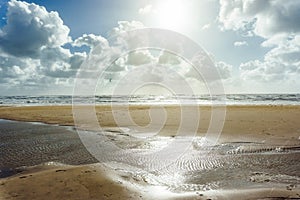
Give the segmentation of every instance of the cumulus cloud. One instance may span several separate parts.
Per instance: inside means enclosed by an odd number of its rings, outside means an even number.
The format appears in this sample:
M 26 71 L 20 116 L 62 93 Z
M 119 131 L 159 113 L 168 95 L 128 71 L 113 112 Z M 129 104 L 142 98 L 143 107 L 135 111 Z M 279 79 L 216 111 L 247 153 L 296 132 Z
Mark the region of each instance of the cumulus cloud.
M 101 75 L 105 84 L 102 84 L 104 91 L 106 88 L 111 88 L 113 83 L 122 77 L 122 74 L 126 74 L 129 68 L 137 67 L 142 66 L 146 64 L 151 63 L 154 58 L 148 50 L 143 50 L 129 51 L 135 47 L 139 46 L 140 41 L 133 35 L 128 34 L 126 32 L 145 27 L 142 23 L 137 21 L 119 21 L 117 27 L 113 28 L 109 35 L 108 34 L 109 41 L 105 38 L 93 34 L 85 35 L 76 39 L 72 44 L 74 46 L 80 46 L 85 45 L 90 47 L 91 49 L 89 53 L 88 58 L 83 64 L 82 69 L 79 73 L 77 77 L 81 79 L 90 79 L 89 81 L 92 85 L 93 80 L 97 78 Z M 102 75 L 99 73 L 103 71 Z
M 181 92 L 186 91 L 183 88 L 189 83 L 193 83 L 194 87 L 203 84 L 203 80 L 199 77 L 199 73 L 195 71 L 193 66 L 171 52 L 165 51 L 151 52 L 155 50 L 146 50 L 140 49 L 130 52 L 125 52 L 128 53 L 110 65 L 111 60 L 104 60 L 100 57 L 106 53 L 98 54 L 92 54 L 96 57 L 89 58 L 88 70 L 91 71 L 90 66 L 97 66 L 91 75 L 87 70 L 82 72 L 82 77 L 89 79 L 97 78 L 93 74 L 98 71 L 104 70 L 102 77 L 102 84 L 98 84 L 100 85 L 99 91 L 107 91 L 108 89 L 111 91 L 117 90 L 123 94 L 127 93 L 129 88 L 145 84 L 151 82 L 165 84 L 174 88 L 181 90 Z M 201 72 L 204 73 L 206 82 L 210 82 L 231 77 L 231 66 L 224 63 L 215 63 L 217 70 L 213 70 L 215 69 L 214 63 L 204 55 L 194 59 L 194 62 L 200 62 Z M 114 54 L 115 48 L 118 47 L 118 43 L 110 40 L 110 44 L 108 48 L 108 55 Z M 123 38 L 127 45 L 138 41 L 137 39 L 133 40 L 127 38 Z M 114 29 L 117 30 L 121 33 L 123 33 L 123 26 Z M 118 41 L 121 38 L 113 38 Z M 109 65 L 107 69 L 103 67 Z
M 80 53 L 82 52 L 75 52 L 69 59 L 70 68 L 73 69 L 77 69 L 75 70 L 79 69 L 79 68 L 84 60 L 86 59 L 86 53 L 84 52 Z
M 138 14 L 145 15 L 151 13 L 153 11 L 153 7 L 150 3 L 149 5 L 144 6 L 146 7 L 140 8 L 138 12 L 140 13 Z
M 274 64 L 267 62 L 263 62 L 256 60 L 241 64 L 240 68 L 242 72 L 241 77 L 245 80 L 271 81 L 282 80 L 283 77 L 285 77 L 286 70 L 284 65 L 278 65 L 278 63 Z
M 175 55 L 169 52 L 165 51 L 164 50 L 160 56 L 159 55 L 158 63 L 161 64 L 177 65 L 181 63 L 181 61 L 178 56 Z
M 210 28 L 211 26 L 211 24 L 206 24 L 202 26 L 202 30 L 206 30 Z
M 279 0 L 273 1 L 251 0 L 236 0 L 234 1 L 220 0 L 220 4 L 221 6 L 219 15 L 219 19 L 225 29 L 231 29 L 235 30 L 242 29 L 247 29 L 254 32 L 257 35 L 265 38 L 269 38 L 276 34 L 287 33 L 300 33 L 300 20 L 299 22 L 300 15 L 299 11 L 300 7 L 300 1 L 296 0 Z
M 130 49 L 134 49 L 140 47 L 142 43 L 147 42 L 146 40 L 145 42 L 145 35 L 138 33 L 140 34 L 136 34 L 135 35 L 134 30 L 141 29 L 145 28 L 144 24 L 138 21 L 119 21 L 117 27 L 113 28 L 108 37 L 110 40 L 114 40 L 115 45 L 123 46 L 127 46 Z
M 83 35 L 75 40 L 72 44 L 73 46 L 80 47 L 84 45 L 89 46 L 91 48 L 95 48 L 95 47 L 100 45 L 100 46 L 104 47 L 104 48 L 109 46 L 108 41 L 106 39 L 99 35 L 89 34 L 83 34 Z
M 236 41 L 235 43 L 234 41 L 234 46 L 240 47 L 241 46 L 248 46 L 248 43 L 245 41 Z
M 119 64 L 116 62 L 113 63 L 109 66 L 107 67 L 106 72 L 112 73 L 121 72 L 125 70 L 124 66 Z
M 134 37 L 126 34 L 127 31 L 131 31 L 137 29 L 145 27 L 141 22 L 135 21 L 119 21 L 117 27 L 113 28 L 108 37 L 110 41 L 103 37 L 98 35 L 90 34 L 89 35 L 85 34 L 81 37 L 77 38 L 72 44 L 73 46 L 77 46 L 79 47 L 85 45 L 91 48 L 91 50 L 89 53 L 89 59 L 84 64 L 84 68 L 90 71 L 83 71 L 80 75 L 81 78 L 92 77 L 97 76 L 97 72 L 101 70 L 105 71 L 104 79 L 107 79 L 111 82 L 114 78 L 118 77 L 121 72 L 126 70 L 126 66 L 138 66 L 146 64 L 152 61 L 153 58 L 150 52 L 146 50 L 141 50 L 130 52 L 122 52 L 127 50 L 123 48 L 130 46 L 128 45 L 138 46 L 138 40 Z
M 3 54 L 1 55 L 0 53 L 0 63 L 1 73 L 1 77 L 5 78 L 13 78 L 18 77 L 18 73 L 16 72 L 22 70 L 21 71 L 27 72 L 29 73 L 24 73 L 25 76 L 27 74 L 28 76 L 33 75 L 32 72 L 34 72 L 38 63 L 39 62 L 30 58 L 19 58 L 12 56 Z M 12 73 L 15 71 L 16 73 Z M 14 69 L 19 69 L 17 70 Z
M 144 24 L 138 21 L 119 21 L 118 24 L 118 26 L 114 28 L 113 29 L 110 35 L 112 36 L 117 35 L 119 35 L 128 31 L 137 30 L 135 29 L 145 28 Z
M 127 57 L 127 61 L 126 64 L 131 65 L 137 66 L 142 65 L 149 63 L 153 60 L 153 57 L 149 51 L 145 50 L 143 51 L 136 51 L 129 53 Z
M 7 25 L 2 28 L 0 36 L 0 42 L 2 50 L 12 55 L 18 56 L 22 56 L 37 57 L 41 49 L 45 47 L 58 47 L 70 41 L 69 32 L 69 28 L 63 24 L 63 22 L 59 16 L 57 12 L 48 12 L 45 8 L 32 3 L 32 4 L 20 1 L 12 0 L 8 4 L 7 21 Z
M 224 62 L 219 61 L 219 62 L 213 60 L 208 56 L 200 54 L 195 58 L 194 59 L 193 64 L 199 68 L 191 67 L 190 67 L 189 71 L 184 75 L 187 77 L 194 78 L 197 80 L 202 80 L 207 82 L 207 83 L 211 82 L 218 81 L 221 79 L 227 79 L 231 77 L 232 68 L 234 68 L 232 66 Z
M 133 21 L 122 21 L 110 32 L 109 37 L 119 36 L 112 42 L 99 35 L 89 34 L 85 34 L 72 41 L 69 35 L 69 28 L 65 25 L 57 12 L 49 12 L 43 7 L 33 3 L 11 0 L 8 4 L 7 21 L 6 25 L 0 31 L 0 64 L 1 89 L 13 87 L 19 92 L 30 90 L 49 90 L 53 91 L 65 88 L 71 88 L 76 74 L 79 68 L 89 55 L 90 59 L 88 63 L 89 67 L 86 71 L 83 71 L 83 79 L 98 76 L 95 72 L 99 69 L 107 69 L 103 75 L 104 81 L 110 82 L 114 82 L 114 79 L 120 79 L 133 70 L 134 73 L 130 74 L 127 84 L 140 83 L 145 81 L 164 82 L 179 86 L 184 85 L 179 80 L 193 79 L 193 76 L 187 76 L 190 68 L 174 55 L 164 51 L 154 55 L 148 50 L 140 50 L 129 52 L 121 58 L 115 57 L 123 52 L 121 48 L 122 44 L 126 42 L 127 47 L 139 47 L 139 42 L 144 42 L 143 37 L 132 35 L 128 38 L 126 32 L 145 27 L 141 22 Z M 90 47 L 90 51 L 84 52 L 72 52 L 64 45 L 67 44 L 76 47 L 86 46 Z M 227 78 L 229 73 L 225 72 L 228 68 L 227 64 L 217 66 Z M 111 58 L 118 58 L 111 63 Z M 206 66 L 208 72 L 209 73 L 210 68 Z
M 7 20 L 6 25 L 0 31 L 0 74 L 2 83 L 9 87 L 19 88 L 24 87 L 24 91 L 28 88 L 47 88 L 47 85 L 55 85 L 69 82 L 75 74 L 77 70 L 85 58 L 87 54 L 78 52 L 73 53 L 63 47 L 64 44 L 71 42 L 69 35 L 69 28 L 64 25 L 63 21 L 59 16 L 57 12 L 48 12 L 44 7 L 31 3 L 12 0 L 8 3 Z
M 227 79 L 232 77 L 232 74 L 233 66 L 221 61 L 215 63 L 216 67 L 218 70 L 221 78 L 223 79 Z
M 300 1 L 296 0 L 279 0 L 273 1 L 251 0 L 236 0 L 234 1 L 220 0 L 220 5 L 219 20 L 222 24 L 222 28 L 226 30 L 232 30 L 245 32 L 249 35 L 255 35 L 265 39 L 261 45 L 265 47 L 273 47 L 264 57 L 263 60 L 254 60 L 240 64 L 241 77 L 245 80 L 277 81 L 284 80 L 295 80 L 295 77 L 299 74 L 300 64 L 299 56 L 300 52 L 299 33 L 300 35 Z
M 256 60 L 247 62 L 241 64 L 240 69 L 242 74 L 242 78 L 246 80 L 250 80 L 251 79 L 267 81 L 281 80 L 285 80 L 292 79 L 296 81 L 299 78 L 295 78 L 300 75 L 300 45 L 297 44 L 296 39 L 298 38 L 294 38 L 294 39 L 288 42 L 284 45 L 280 45 L 270 50 L 265 56 L 263 61 Z

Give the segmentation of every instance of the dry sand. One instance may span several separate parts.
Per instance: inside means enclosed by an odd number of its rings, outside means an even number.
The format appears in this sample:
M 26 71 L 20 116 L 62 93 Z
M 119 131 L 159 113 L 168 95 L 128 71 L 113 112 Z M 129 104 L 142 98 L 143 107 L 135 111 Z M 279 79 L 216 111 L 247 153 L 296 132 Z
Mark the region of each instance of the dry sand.
M 220 142 L 231 142 L 248 140 L 249 141 L 282 144 L 288 145 L 299 144 L 300 130 L 300 106 L 227 106 L 226 111 L 226 115 L 224 127 L 221 135 Z M 71 106 L 36 106 L 34 107 L 0 107 L 0 118 L 5 119 L 9 119 L 23 121 L 29 121 L 42 122 L 50 124 L 69 125 L 74 125 L 74 121 Z M 166 136 L 176 135 L 181 119 L 181 112 L 179 106 L 164 106 L 167 114 L 167 120 L 159 134 Z M 127 127 L 132 127 L 134 122 L 140 126 L 145 127 L 143 131 L 147 130 L 147 126 L 150 122 L 149 111 L 150 106 L 130 106 L 129 109 L 133 122 L 125 122 L 121 125 Z M 186 106 L 192 111 L 199 108 L 200 119 L 197 134 L 203 136 L 207 132 L 211 117 L 211 107 L 207 106 Z M 115 127 L 116 125 L 110 106 L 96 106 L 96 111 L 99 123 L 103 127 Z M 127 112 L 123 106 L 114 106 L 114 113 L 120 116 Z M 86 109 L 83 105 L 80 109 L 84 110 Z M 184 116 L 188 118 L 193 116 Z
M 127 180 L 115 171 L 99 164 L 95 165 L 83 166 L 76 167 L 70 166 L 52 168 L 32 169 L 20 175 L 0 180 L 0 199 L 94 199 L 159 199 L 192 199 L 275 199 L 300 198 L 300 192 L 297 188 L 292 190 L 278 189 L 267 189 L 239 191 L 215 191 L 203 193 L 177 194 L 165 193 L 165 196 L 160 195 L 161 189 L 155 188 L 139 187 L 140 183 L 137 183 L 133 180 Z M 299 145 L 300 127 L 300 106 L 228 106 L 224 128 L 221 135 L 220 142 L 232 141 L 243 141 L 248 140 L 273 144 L 295 145 Z M 71 106 L 39 106 L 35 107 L 0 107 L 0 118 L 24 121 L 34 121 L 43 122 L 51 124 L 70 125 L 74 125 Z M 180 109 L 175 106 L 165 106 L 168 117 L 164 128 L 160 134 L 163 135 L 175 135 L 180 119 Z M 145 126 L 151 121 L 148 114 L 149 106 L 130 106 L 130 112 L 131 116 L 136 124 Z M 112 115 L 110 106 L 98 106 L 96 110 L 99 123 L 104 127 L 113 127 L 116 125 Z M 203 135 L 207 130 L 211 115 L 211 108 L 191 106 L 189 109 L 199 109 L 201 114 L 200 126 L 198 129 L 198 135 Z M 125 109 L 121 106 L 117 108 L 121 111 Z M 133 124 L 128 124 L 129 128 Z

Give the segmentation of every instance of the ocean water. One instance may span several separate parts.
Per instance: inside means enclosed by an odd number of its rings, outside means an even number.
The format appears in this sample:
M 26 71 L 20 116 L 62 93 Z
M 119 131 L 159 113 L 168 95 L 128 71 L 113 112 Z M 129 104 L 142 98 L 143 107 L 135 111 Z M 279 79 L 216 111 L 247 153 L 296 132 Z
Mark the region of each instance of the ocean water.
M 37 96 L 0 96 L 0 105 L 65 105 L 72 104 L 73 100 L 77 104 L 112 104 L 110 103 L 119 104 L 187 104 L 214 105 L 222 104 L 220 105 L 291 105 L 300 105 L 300 94 L 229 94 L 227 95 L 198 95 L 188 96 L 184 95 L 168 96 L 142 95 L 128 96 L 120 95 L 108 96 L 110 95 L 96 96 L 78 96 L 74 97 L 70 95 Z

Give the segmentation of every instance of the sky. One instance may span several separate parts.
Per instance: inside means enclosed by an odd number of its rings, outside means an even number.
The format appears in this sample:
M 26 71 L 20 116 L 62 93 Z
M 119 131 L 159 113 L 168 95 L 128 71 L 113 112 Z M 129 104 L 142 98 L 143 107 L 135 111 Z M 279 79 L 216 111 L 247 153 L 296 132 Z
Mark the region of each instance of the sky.
M 162 50 L 137 50 L 121 56 L 114 63 L 94 62 L 104 55 L 112 57 L 122 50 L 110 40 L 113 36 L 129 31 L 146 28 L 157 28 L 169 30 L 180 34 L 199 44 L 207 52 L 219 74 L 225 93 L 300 93 L 300 0 L 294 0 L 178 0 L 76 0 L 53 0 L 49 1 L 33 0 L 24 1 L 10 0 L 0 0 L 0 95 L 49 95 L 72 94 L 80 70 L 86 62 L 99 68 L 108 67 L 102 75 L 98 77 L 95 91 L 99 94 L 112 94 L 122 82 L 122 88 L 134 88 L 146 93 L 156 93 L 158 84 L 154 87 L 148 87 L 145 82 L 170 84 L 175 87 L 181 87 L 182 83 L 176 79 L 184 79 L 196 94 L 209 91 L 202 80 L 196 77 L 191 65 L 182 58 Z M 159 91 L 165 93 L 169 88 L 163 88 Z

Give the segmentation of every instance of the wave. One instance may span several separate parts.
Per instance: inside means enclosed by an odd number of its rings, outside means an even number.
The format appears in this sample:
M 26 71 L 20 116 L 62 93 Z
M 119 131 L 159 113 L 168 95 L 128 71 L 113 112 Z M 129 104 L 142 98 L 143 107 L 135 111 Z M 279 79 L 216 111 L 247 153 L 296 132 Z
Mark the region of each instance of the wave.
M 133 95 L 129 96 L 123 95 L 112 95 L 90 96 L 75 96 L 67 95 L 33 96 L 0 96 L 0 105 L 70 105 L 73 101 L 77 104 L 137 104 L 193 104 L 214 105 L 218 104 L 225 105 L 266 105 L 270 104 L 274 105 L 300 105 L 300 94 L 229 94 L 227 95 L 182 95 L 166 96 L 144 95 Z

